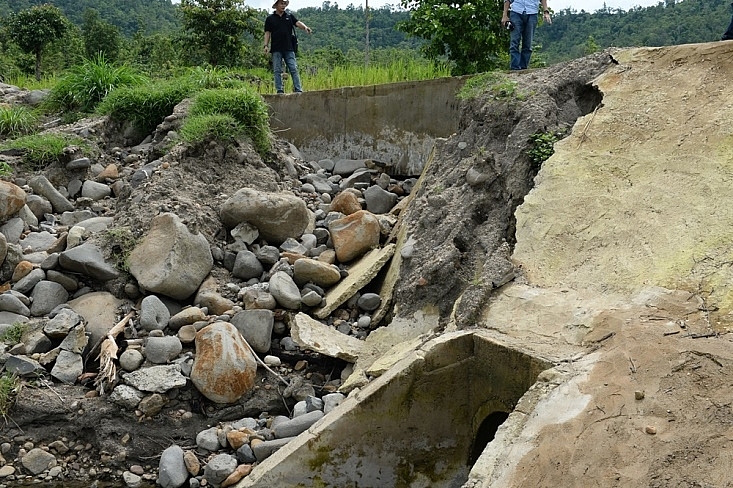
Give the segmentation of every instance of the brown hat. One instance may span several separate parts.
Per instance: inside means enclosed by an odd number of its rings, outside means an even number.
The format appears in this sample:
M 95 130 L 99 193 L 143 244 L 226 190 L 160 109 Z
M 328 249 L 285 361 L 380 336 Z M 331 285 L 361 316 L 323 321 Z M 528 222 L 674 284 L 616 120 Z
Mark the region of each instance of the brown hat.
M 288 4 L 289 2 L 289 0 L 276 0 L 274 4 L 273 2 L 272 8 L 275 9 L 279 1 L 283 1 L 283 3 Z

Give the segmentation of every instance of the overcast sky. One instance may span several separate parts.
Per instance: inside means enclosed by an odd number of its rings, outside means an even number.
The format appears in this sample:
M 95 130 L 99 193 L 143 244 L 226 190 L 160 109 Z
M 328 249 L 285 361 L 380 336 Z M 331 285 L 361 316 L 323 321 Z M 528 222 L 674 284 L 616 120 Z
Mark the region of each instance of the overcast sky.
M 661 0 L 548 0 L 548 6 L 556 11 L 563 10 L 569 7 L 578 11 L 583 10 L 591 13 L 602 8 L 604 3 L 612 9 L 617 9 L 628 10 L 634 7 L 639 6 L 645 7 L 658 4 Z M 296 10 L 306 7 L 319 7 L 323 5 L 323 0 L 290 0 L 289 9 Z M 270 10 L 274 0 L 245 0 L 245 3 L 253 8 Z M 357 7 L 364 5 L 364 0 L 330 0 L 331 4 L 336 4 L 342 9 L 351 4 Z M 373 8 L 388 5 L 399 5 L 399 0 L 369 0 L 369 6 Z

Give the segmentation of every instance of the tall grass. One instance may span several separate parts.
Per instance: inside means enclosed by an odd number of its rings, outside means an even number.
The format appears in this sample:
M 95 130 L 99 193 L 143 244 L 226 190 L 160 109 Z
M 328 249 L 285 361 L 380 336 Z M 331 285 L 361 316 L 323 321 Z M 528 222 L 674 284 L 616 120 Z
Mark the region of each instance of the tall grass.
M 54 85 L 46 102 L 49 108 L 67 111 L 79 111 L 87 113 L 93 112 L 96 106 L 110 93 L 116 88 L 126 86 L 134 86 L 142 84 L 148 81 L 145 76 L 124 65 L 117 66 L 109 62 L 101 54 L 93 59 L 86 60 L 80 65 L 75 66 Z
M 32 132 L 35 128 L 37 121 L 37 115 L 33 112 L 24 106 L 0 106 L 0 135 L 15 137 Z
M 303 62 L 299 62 L 299 72 L 304 89 L 308 91 L 317 90 L 333 89 L 351 86 L 361 86 L 410 81 L 428 80 L 450 76 L 450 70 L 446 65 L 438 63 L 427 63 L 423 60 L 413 60 L 397 59 L 388 63 L 372 64 L 368 66 L 361 64 L 351 63 L 347 65 L 337 65 L 330 69 L 318 68 L 310 65 L 306 57 Z M 259 93 L 266 94 L 275 93 L 272 72 L 262 70 L 257 73 L 259 79 L 263 80 L 256 87 Z

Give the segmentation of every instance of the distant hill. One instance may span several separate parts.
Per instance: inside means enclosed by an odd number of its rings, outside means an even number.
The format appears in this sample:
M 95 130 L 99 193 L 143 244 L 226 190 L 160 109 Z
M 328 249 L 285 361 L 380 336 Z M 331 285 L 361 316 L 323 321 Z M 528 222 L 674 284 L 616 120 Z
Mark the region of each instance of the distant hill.
M 128 37 L 140 31 L 148 34 L 154 32 L 168 32 L 179 28 L 179 23 L 175 14 L 175 7 L 170 0 L 0 0 L 0 16 L 5 17 L 11 13 L 46 3 L 54 5 L 59 8 L 70 21 L 78 26 L 82 26 L 84 10 L 93 9 L 97 10 L 101 19 L 120 28 L 122 34 Z
M 552 25 L 539 25 L 535 39 L 537 46 L 535 57 L 550 64 L 578 57 L 608 47 L 659 46 L 703 42 L 718 40 L 726 28 L 731 17 L 730 0 L 665 0 L 652 7 L 637 7 L 627 10 L 604 8 L 592 13 L 569 8 L 554 13 Z M 91 8 L 97 10 L 101 19 L 119 27 L 124 36 L 130 37 L 137 32 L 148 34 L 173 32 L 181 27 L 176 16 L 177 4 L 169 0 L 0 0 L 0 15 L 5 16 L 12 12 L 44 3 L 57 5 L 74 24 L 81 26 L 84 10 Z M 301 47 L 307 51 L 323 48 L 334 48 L 344 52 L 363 51 L 366 43 L 366 20 L 364 8 L 351 5 L 344 10 L 326 0 L 320 8 L 309 7 L 295 10 L 298 17 L 313 28 L 314 35 L 300 35 Z M 370 49 L 388 48 L 417 49 L 424 43 L 421 39 L 410 38 L 394 28 L 398 22 L 408 19 L 409 12 L 382 7 L 378 9 L 370 9 L 369 28 Z M 262 10 L 259 16 L 263 23 L 268 11 Z
M 568 9 L 556 12 L 551 25 L 543 25 L 538 28 L 535 41 L 542 46 L 540 51 L 549 64 L 586 55 L 594 45 L 599 48 L 614 47 L 661 46 L 705 42 L 719 40 L 731 19 L 731 0 L 667 0 L 650 7 L 637 7 L 627 11 L 607 8 L 591 13 Z

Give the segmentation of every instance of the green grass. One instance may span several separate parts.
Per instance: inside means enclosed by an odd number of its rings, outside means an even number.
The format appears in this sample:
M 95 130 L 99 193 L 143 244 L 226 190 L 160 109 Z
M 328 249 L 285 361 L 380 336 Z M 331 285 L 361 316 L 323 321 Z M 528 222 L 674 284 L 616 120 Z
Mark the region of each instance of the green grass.
M 127 86 L 118 88 L 111 92 L 97 107 L 97 112 L 108 116 L 119 121 L 130 121 L 138 129 L 147 134 L 153 131 L 164 118 L 172 113 L 175 106 L 193 93 L 194 89 L 190 81 L 183 78 L 178 78 L 173 80 L 153 82 L 137 86 Z
M 388 63 L 372 64 L 367 67 L 363 64 L 353 63 L 345 65 L 337 65 L 329 69 L 315 68 L 309 62 L 307 57 L 301 63 L 299 59 L 299 74 L 305 91 L 333 89 L 354 86 L 364 86 L 409 81 L 416 81 L 440 78 L 450 76 L 450 71 L 444 64 L 427 63 L 423 60 L 410 60 L 398 59 Z M 272 70 L 259 69 L 251 71 L 252 78 L 249 83 L 261 94 L 271 94 L 275 93 Z M 283 80 L 287 91 L 292 90 L 292 83 L 288 74 Z
M 98 235 L 102 239 L 105 248 L 109 250 L 111 255 L 111 259 L 114 261 L 115 267 L 121 271 L 129 273 L 129 256 L 138 243 L 129 227 L 120 227 L 105 230 Z
M 0 414 L 3 418 L 7 416 L 14 402 L 20 388 L 21 383 L 18 377 L 7 372 L 4 372 L 0 377 Z
M 13 149 L 20 150 L 23 154 L 21 158 L 23 164 L 33 170 L 40 170 L 44 169 L 52 163 L 60 161 L 66 147 L 73 145 L 84 147 L 84 142 L 81 138 L 69 135 L 51 134 L 31 134 L 8 141 L 0 145 L 0 149 Z
M 17 137 L 31 132 L 35 130 L 38 118 L 34 112 L 23 106 L 18 105 L 14 106 L 0 106 L 0 135 L 11 137 Z
M 14 322 L 0 337 L 0 341 L 12 346 L 20 342 L 23 334 L 27 329 L 27 324 L 20 322 Z
M 517 90 L 517 83 L 513 80 L 505 73 L 496 71 L 482 73 L 467 79 L 465 83 L 456 97 L 463 100 L 472 99 L 485 94 L 488 94 L 496 99 L 504 99 L 515 98 L 522 101 L 526 96 Z
M 190 142 L 200 142 L 209 137 L 220 137 L 224 139 L 235 137 L 240 134 L 244 134 L 250 138 L 256 150 L 262 154 L 270 149 L 269 126 L 269 114 L 267 106 L 259 95 L 253 89 L 245 88 L 237 89 L 214 89 L 204 90 L 197 94 L 190 109 L 188 118 L 181 129 L 181 134 L 184 139 Z
M 93 112 L 96 106 L 110 93 L 117 88 L 125 86 L 135 86 L 148 82 L 147 77 L 126 66 L 117 66 L 106 61 L 104 56 L 100 55 L 93 59 L 87 60 L 80 65 L 75 66 L 54 85 L 44 105 L 54 110 L 66 111 Z

